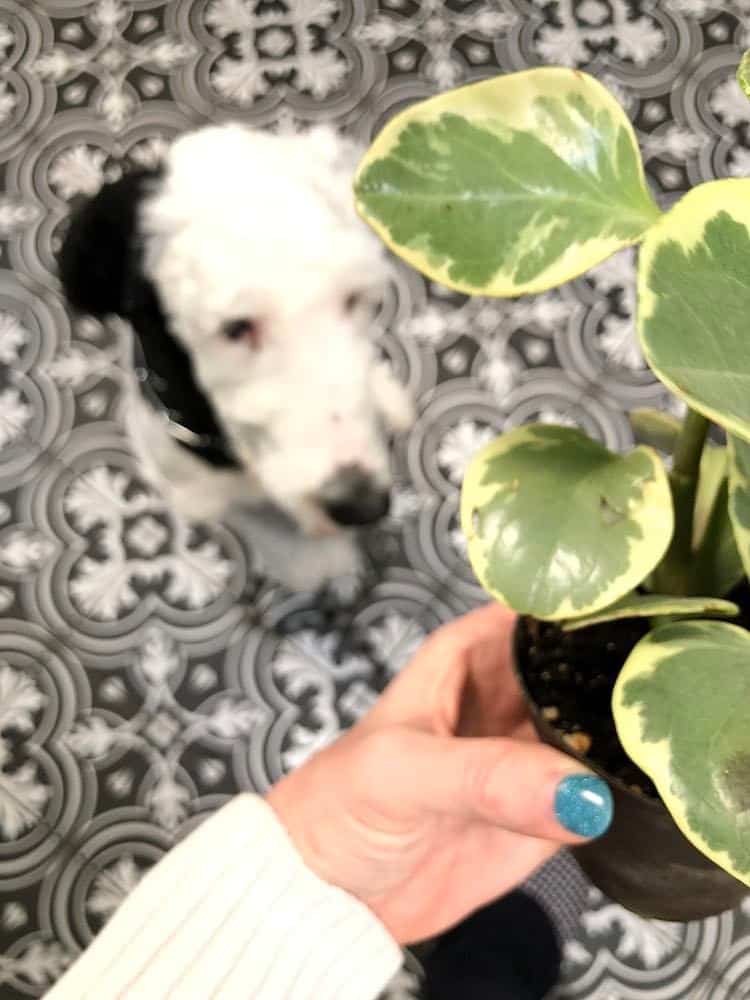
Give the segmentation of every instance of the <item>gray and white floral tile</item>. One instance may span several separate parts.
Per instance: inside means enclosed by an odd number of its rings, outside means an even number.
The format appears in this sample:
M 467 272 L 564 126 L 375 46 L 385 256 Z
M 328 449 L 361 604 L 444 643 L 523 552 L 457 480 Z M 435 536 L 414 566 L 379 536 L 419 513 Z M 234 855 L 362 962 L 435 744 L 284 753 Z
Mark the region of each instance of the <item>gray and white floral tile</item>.
M 383 350 L 419 399 L 419 419 L 393 456 L 398 482 L 391 518 L 366 541 L 372 568 L 357 590 L 332 592 L 323 599 L 288 594 L 264 578 L 236 523 L 189 530 L 139 477 L 123 436 L 123 368 L 130 354 L 130 332 L 122 325 L 71 319 L 60 298 L 52 260 L 71 201 L 119 175 L 126 163 L 155 164 L 176 135 L 203 122 L 236 118 L 265 129 L 292 130 L 326 120 L 364 143 L 400 108 L 449 86 L 549 62 L 586 68 L 615 91 L 637 128 L 654 194 L 666 205 L 698 181 L 750 173 L 750 107 L 733 80 L 738 54 L 750 41 L 749 0 L 259 0 L 0 0 L 0 997 L 41 996 L 157 859 L 239 788 L 262 790 L 361 716 L 427 632 L 480 600 L 456 523 L 457 491 L 468 459 L 493 433 L 532 419 L 575 423 L 616 449 L 631 443 L 626 411 L 636 405 L 674 406 L 647 370 L 633 336 L 633 252 L 625 251 L 561 290 L 517 301 L 469 300 L 429 284 L 399 265 L 377 321 Z M 690 925 L 644 922 L 592 891 L 577 940 L 569 942 L 558 1000 L 739 1000 L 750 996 L 750 907 Z M 389 1000 L 419 996 L 418 970 L 409 965 L 389 988 Z

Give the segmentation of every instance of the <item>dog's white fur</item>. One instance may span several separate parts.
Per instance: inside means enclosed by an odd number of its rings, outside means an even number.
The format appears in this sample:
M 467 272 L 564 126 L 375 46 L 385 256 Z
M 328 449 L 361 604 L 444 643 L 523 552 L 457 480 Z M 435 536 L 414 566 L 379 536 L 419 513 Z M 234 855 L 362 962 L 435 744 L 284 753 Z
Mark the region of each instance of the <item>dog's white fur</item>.
M 191 520 L 219 518 L 230 504 L 269 498 L 283 509 L 307 536 L 331 536 L 320 543 L 318 556 L 306 540 L 316 570 L 287 567 L 285 582 L 297 587 L 311 587 L 329 575 L 355 570 L 357 560 L 350 533 L 335 527 L 315 498 L 343 466 L 358 464 L 381 489 L 391 484 L 385 429 L 403 432 L 413 423 L 411 398 L 378 358 L 369 334 L 371 300 L 377 297 L 388 274 L 382 247 L 356 216 L 351 189 L 354 153 L 333 131 L 319 128 L 303 135 L 279 136 L 256 132 L 240 125 L 222 125 L 187 134 L 175 142 L 167 155 L 166 174 L 142 206 L 140 227 L 145 243 L 145 271 L 156 287 L 173 333 L 190 351 L 197 379 L 211 400 L 248 473 L 213 469 L 177 445 L 162 421 L 135 393 L 129 427 L 145 472 L 180 513 Z M 225 322 L 251 317 L 258 327 L 260 346 L 255 351 L 247 340 L 232 342 L 220 332 Z M 352 294 L 361 301 L 352 311 L 346 308 Z M 265 558 L 273 560 L 277 552 L 272 545 Z

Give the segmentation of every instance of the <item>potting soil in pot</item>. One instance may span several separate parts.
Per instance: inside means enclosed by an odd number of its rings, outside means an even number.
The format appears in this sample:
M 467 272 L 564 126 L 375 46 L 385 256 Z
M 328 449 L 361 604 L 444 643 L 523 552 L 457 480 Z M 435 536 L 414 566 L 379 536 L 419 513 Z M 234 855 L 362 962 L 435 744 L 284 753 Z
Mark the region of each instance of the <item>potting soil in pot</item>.
M 520 664 L 528 692 L 547 722 L 562 734 L 565 742 L 610 774 L 633 789 L 652 796 L 657 794 L 652 782 L 626 755 L 617 736 L 611 710 L 612 691 L 620 670 L 631 650 L 648 630 L 648 623 L 638 619 L 617 621 L 566 633 L 556 624 L 525 618 L 520 621 L 519 646 L 526 651 L 526 662 Z
M 621 667 L 634 646 L 650 629 L 650 623 L 639 618 L 615 621 L 567 633 L 553 623 L 523 617 L 519 622 L 518 644 L 526 653 L 525 661 L 519 664 L 529 694 L 548 723 L 561 733 L 565 742 L 612 776 L 619 779 L 632 789 L 645 795 L 656 797 L 657 793 L 649 777 L 627 757 L 618 739 L 611 710 L 612 691 Z M 744 580 L 728 597 L 742 608 L 740 617 L 729 620 L 750 630 L 750 585 Z

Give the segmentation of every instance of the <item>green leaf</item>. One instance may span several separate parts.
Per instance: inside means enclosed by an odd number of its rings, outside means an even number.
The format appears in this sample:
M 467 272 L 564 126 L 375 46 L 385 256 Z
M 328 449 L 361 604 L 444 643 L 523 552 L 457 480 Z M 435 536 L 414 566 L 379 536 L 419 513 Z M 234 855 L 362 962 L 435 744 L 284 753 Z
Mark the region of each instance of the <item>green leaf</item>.
M 728 437 L 729 458 L 729 515 L 737 546 L 746 574 L 750 576 L 750 444 L 732 435 Z
M 648 408 L 639 408 L 628 412 L 628 418 L 635 438 L 638 443 L 647 445 L 665 453 L 671 454 L 675 445 L 681 429 L 681 422 L 677 417 L 659 410 Z
M 660 380 L 695 409 L 741 437 L 750 438 L 750 262 L 750 179 L 731 179 L 704 184 L 692 190 L 646 234 L 640 255 L 638 281 L 638 327 L 644 355 Z
M 743 54 L 737 72 L 737 80 L 744 94 L 750 99 L 750 49 Z
M 745 575 L 730 516 L 728 474 L 729 462 L 727 449 L 707 444 L 702 453 L 693 524 L 693 572 L 694 588 L 701 592 L 719 595 L 727 594 Z
M 744 571 L 734 538 L 734 534 L 729 518 L 727 495 L 727 479 L 728 463 L 726 450 L 707 441 L 702 453 L 693 523 L 692 543 L 695 554 L 693 565 L 696 592 L 724 596 L 743 578 Z M 678 418 L 658 410 L 644 408 L 631 411 L 628 415 L 636 440 L 667 453 L 673 452 L 683 423 Z
M 621 671 L 613 695 L 613 711 L 619 737 L 628 755 L 652 778 L 664 802 L 684 834 L 701 851 L 740 880 L 750 885 L 750 727 L 748 720 L 750 701 L 750 636 L 747 631 L 729 623 L 686 621 L 659 626 L 636 645 Z
M 564 68 L 541 68 L 498 77 L 454 90 L 408 108 L 390 121 L 378 136 L 358 169 L 354 188 L 358 211 L 392 250 L 429 278 L 465 292 L 497 296 L 514 296 L 562 284 L 640 237 L 660 215 L 648 191 L 636 140 L 626 113 L 607 90 L 588 74 Z
M 582 628 L 615 620 L 638 617 L 676 616 L 685 617 L 698 615 L 727 617 L 739 614 L 739 607 L 731 602 L 709 597 L 675 597 L 666 595 L 640 594 L 631 593 L 598 613 L 567 621 L 563 625 L 563 631 L 574 631 Z
M 636 587 L 659 562 L 669 543 L 673 527 L 671 496 L 663 464 L 653 450 L 641 447 L 625 455 L 614 454 L 576 429 L 544 425 L 529 425 L 510 432 L 490 443 L 471 462 L 462 486 L 461 519 L 472 567 L 483 587 L 496 598 L 517 611 L 548 619 L 571 618 L 601 610 Z
M 704 447 L 701 456 L 698 485 L 696 493 L 693 528 L 693 547 L 697 548 L 701 543 L 704 537 L 709 517 L 714 506 L 722 483 L 728 476 L 728 456 L 725 448 L 715 446 L 707 442 Z

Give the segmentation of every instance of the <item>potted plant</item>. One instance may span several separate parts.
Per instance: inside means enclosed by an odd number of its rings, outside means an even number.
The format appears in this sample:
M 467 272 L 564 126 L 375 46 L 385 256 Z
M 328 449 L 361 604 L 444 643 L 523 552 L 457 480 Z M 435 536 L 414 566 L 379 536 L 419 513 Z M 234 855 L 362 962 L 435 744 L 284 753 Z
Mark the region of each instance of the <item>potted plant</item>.
M 494 440 L 472 460 L 461 490 L 461 520 L 473 569 L 486 592 L 520 613 L 515 643 L 517 666 L 541 734 L 610 778 L 617 811 L 609 834 L 578 851 L 583 866 L 607 894 L 643 915 L 682 921 L 718 912 L 738 903 L 750 884 L 750 430 L 750 179 L 733 179 L 701 184 L 663 213 L 649 194 L 635 135 L 620 104 L 595 78 L 567 68 L 539 68 L 472 84 L 410 107 L 391 120 L 373 142 L 357 172 L 354 191 L 359 212 L 394 252 L 433 280 L 468 294 L 515 297 L 561 285 L 624 246 L 639 243 L 637 330 L 644 356 L 657 377 L 688 405 L 684 421 L 647 409 L 631 414 L 637 446 L 626 454 L 615 454 L 577 429 L 539 424 L 516 428 Z M 709 434 L 712 423 L 724 432 L 720 445 Z

